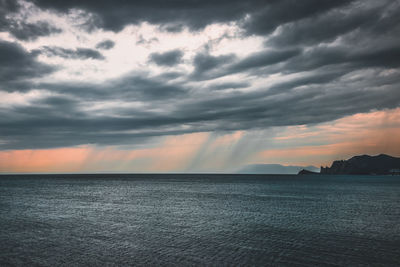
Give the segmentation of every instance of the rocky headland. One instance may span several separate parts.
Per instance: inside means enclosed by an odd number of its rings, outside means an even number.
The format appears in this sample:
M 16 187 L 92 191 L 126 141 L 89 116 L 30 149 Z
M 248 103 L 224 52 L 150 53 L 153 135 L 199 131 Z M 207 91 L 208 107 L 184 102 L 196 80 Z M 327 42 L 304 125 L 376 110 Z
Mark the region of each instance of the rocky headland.
M 334 161 L 330 167 L 321 167 L 320 174 L 349 174 L 372 175 L 381 175 L 396 174 L 400 174 L 400 158 L 390 156 L 383 154 L 379 154 L 381 155 L 373 156 L 365 155 L 355 156 L 347 160 L 342 160 Z

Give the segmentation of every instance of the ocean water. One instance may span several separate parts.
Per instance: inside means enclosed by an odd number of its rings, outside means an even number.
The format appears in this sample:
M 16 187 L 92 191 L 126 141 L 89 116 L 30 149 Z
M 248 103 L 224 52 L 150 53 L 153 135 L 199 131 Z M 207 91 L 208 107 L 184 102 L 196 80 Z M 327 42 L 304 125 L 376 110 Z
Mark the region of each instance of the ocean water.
M 202 266 L 206 265 L 223 266 L 231 265 L 254 266 L 400 266 L 400 176 L 325 176 L 229 175 L 138 175 L 105 174 L 96 175 L 0 175 L 0 266 L 111 266 L 120 265 L 151 266 L 155 265 L 172 266 Z

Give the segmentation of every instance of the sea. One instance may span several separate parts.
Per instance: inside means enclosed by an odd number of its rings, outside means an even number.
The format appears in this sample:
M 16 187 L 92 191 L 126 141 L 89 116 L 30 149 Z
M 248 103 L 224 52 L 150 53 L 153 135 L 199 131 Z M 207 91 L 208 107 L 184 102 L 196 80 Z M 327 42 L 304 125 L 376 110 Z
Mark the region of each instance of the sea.
M 266 175 L 195 174 L 83 174 L 67 175 L 55 174 L 39 175 L 0 175 L 0 266 L 400 266 L 400 176 Z

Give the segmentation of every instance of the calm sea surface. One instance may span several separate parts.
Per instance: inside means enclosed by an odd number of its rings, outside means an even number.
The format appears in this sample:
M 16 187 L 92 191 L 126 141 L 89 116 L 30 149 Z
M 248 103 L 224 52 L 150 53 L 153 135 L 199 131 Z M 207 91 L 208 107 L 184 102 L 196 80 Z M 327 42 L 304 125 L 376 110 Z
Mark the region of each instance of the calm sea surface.
M 220 265 L 337 266 L 400 266 L 400 176 L 304 176 L 240 175 L 104 175 L 0 175 L 0 266 L 16 265 L 71 266 L 158 265 Z

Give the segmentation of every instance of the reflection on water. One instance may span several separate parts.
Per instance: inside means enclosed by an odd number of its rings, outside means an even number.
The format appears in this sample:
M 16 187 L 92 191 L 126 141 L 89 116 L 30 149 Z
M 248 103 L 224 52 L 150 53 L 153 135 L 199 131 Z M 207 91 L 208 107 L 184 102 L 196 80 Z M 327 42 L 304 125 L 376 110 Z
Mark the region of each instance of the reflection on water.
M 347 176 L 303 176 L 209 175 L 68 175 L 0 176 L 0 265 L 142 265 L 304 265 L 308 266 L 321 265 L 400 265 L 400 177 L 392 176 L 357 177 Z

